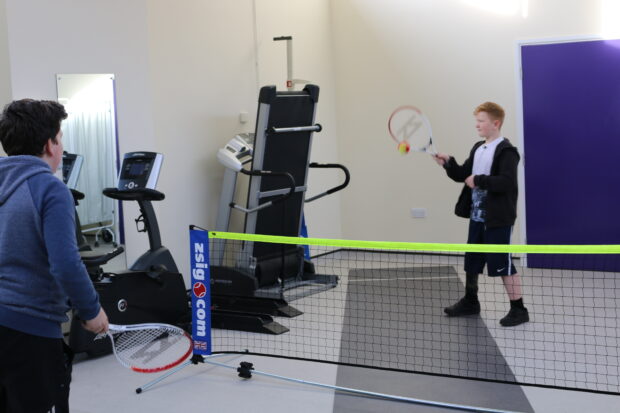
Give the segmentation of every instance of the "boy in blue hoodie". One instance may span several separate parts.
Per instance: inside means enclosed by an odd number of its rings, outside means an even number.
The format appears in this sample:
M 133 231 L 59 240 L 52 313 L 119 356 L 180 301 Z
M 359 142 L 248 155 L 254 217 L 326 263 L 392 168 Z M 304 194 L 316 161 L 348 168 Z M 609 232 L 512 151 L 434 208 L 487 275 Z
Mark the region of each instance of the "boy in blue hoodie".
M 107 332 L 108 320 L 79 255 L 75 236 L 74 203 L 68 188 L 54 175 L 62 159 L 63 152 L 61 123 L 67 116 L 63 106 L 56 102 L 25 99 L 13 102 L 6 106 L 0 118 L 0 141 L 8 157 L 0 159 L 0 412 L 25 412 L 32 413 L 58 411 L 66 405 L 70 375 L 64 354 L 61 324 L 66 321 L 70 303 L 84 322 L 84 327 L 94 333 Z

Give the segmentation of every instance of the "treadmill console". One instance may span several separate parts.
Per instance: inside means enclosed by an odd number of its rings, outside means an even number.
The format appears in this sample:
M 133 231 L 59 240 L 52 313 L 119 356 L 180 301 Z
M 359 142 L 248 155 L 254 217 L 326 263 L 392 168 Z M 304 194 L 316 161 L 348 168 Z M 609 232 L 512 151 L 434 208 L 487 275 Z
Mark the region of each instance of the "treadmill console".
M 122 191 L 138 189 L 151 189 L 155 190 L 157 183 L 163 160 L 163 154 L 152 152 L 131 152 L 124 155 L 118 181 L 117 189 Z
M 83 162 L 83 156 L 66 152 L 64 152 L 62 159 L 62 173 L 63 181 L 69 189 L 76 189 L 78 180 L 82 166 Z
M 218 160 L 227 168 L 239 172 L 241 169 L 243 164 L 250 161 L 253 153 L 254 137 L 254 133 L 241 133 L 237 135 L 226 144 L 224 148 L 219 149 L 217 156 Z

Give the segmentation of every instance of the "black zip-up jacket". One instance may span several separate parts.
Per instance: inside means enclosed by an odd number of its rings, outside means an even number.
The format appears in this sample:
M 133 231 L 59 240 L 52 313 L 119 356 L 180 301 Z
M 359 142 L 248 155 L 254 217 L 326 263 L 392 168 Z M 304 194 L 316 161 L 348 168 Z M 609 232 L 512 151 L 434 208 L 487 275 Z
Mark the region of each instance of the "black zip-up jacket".
M 517 168 L 520 158 L 517 148 L 512 145 L 507 138 L 497 145 L 491 168 L 490 175 L 476 175 L 473 180 L 476 186 L 487 191 L 484 207 L 486 211 L 485 222 L 487 227 L 513 226 L 516 216 L 518 191 Z M 473 161 L 475 152 L 486 141 L 479 141 L 473 147 L 466 161 L 460 166 L 452 156 L 444 165 L 448 176 L 456 182 L 464 182 L 466 178 L 472 174 Z M 455 207 L 455 214 L 460 217 L 470 218 L 472 203 L 472 190 L 465 184 Z

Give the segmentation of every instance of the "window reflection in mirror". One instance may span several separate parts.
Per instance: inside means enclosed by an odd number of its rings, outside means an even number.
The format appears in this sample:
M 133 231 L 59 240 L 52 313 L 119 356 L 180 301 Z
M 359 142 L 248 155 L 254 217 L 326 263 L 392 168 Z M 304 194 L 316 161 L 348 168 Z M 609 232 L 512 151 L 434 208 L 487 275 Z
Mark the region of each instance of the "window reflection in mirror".
M 116 186 L 117 172 L 117 141 L 114 96 L 114 74 L 58 74 L 57 79 L 58 100 L 65 108 L 69 116 L 62 124 L 64 150 L 69 154 L 81 156 L 82 160 L 77 181 L 73 180 L 74 190 L 85 195 L 76 208 L 82 232 L 89 247 L 96 251 L 107 252 L 120 243 L 121 236 L 119 226 L 119 203 L 101 194 L 104 188 Z M 66 164 L 63 170 L 66 176 L 68 169 Z

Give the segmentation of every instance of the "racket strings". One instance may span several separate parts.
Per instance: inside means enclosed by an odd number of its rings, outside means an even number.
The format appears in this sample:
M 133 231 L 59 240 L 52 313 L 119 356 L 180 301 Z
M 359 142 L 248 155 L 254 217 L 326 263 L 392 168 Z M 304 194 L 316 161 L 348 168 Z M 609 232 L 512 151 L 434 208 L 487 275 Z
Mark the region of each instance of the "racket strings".
M 167 364 L 174 362 L 185 356 L 192 342 L 181 332 L 172 330 L 156 329 L 145 330 L 127 331 L 113 335 L 115 351 L 117 357 L 121 363 L 128 367 L 148 368 L 165 366 Z
M 436 152 L 433 145 L 431 128 L 427 118 L 422 113 L 420 110 L 412 106 L 403 106 L 398 108 L 393 112 L 388 121 L 388 130 L 393 139 L 400 144 L 406 142 L 413 151 L 435 154 Z
M 395 136 L 403 138 L 400 140 L 407 140 L 417 132 L 423 125 L 422 120 L 418 119 L 416 115 L 413 115 L 408 119 L 395 131 Z

